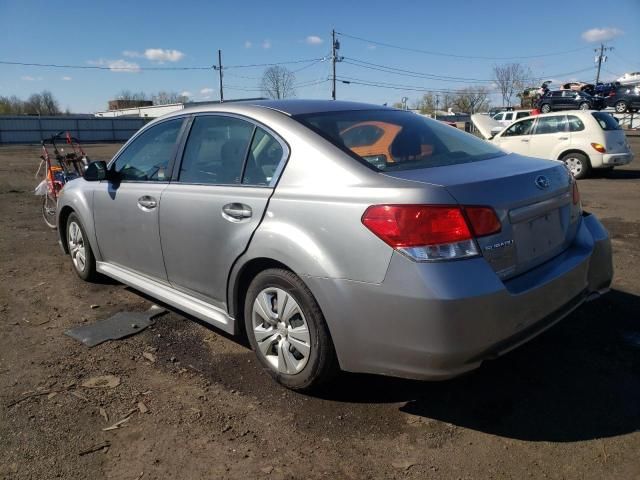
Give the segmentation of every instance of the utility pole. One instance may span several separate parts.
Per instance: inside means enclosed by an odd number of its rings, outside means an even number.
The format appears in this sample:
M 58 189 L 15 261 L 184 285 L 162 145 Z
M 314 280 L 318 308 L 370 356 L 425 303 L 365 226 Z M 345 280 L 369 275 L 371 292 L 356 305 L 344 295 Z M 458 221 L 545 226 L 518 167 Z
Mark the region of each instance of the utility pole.
M 219 48 L 218 53 L 218 64 L 217 69 L 219 73 L 219 89 L 220 103 L 223 103 L 224 99 L 223 94 L 223 77 L 222 66 L 221 55 L 221 51 Z
M 595 84 L 597 85 L 599 81 L 602 63 L 607 61 L 607 56 L 603 53 L 607 51 L 613 50 L 613 47 L 606 47 L 602 43 L 599 49 L 594 49 L 594 52 L 598 55 L 595 57 L 595 61 L 598 65 L 597 68 L 597 72 Z
M 434 114 L 434 119 L 437 119 L 437 113 L 439 105 L 439 94 L 435 94 L 436 98 Z
M 342 61 L 343 57 L 339 57 L 337 54 L 340 48 L 340 44 L 338 40 L 337 41 L 335 35 L 336 33 L 334 28 L 332 31 L 332 52 L 331 56 L 332 64 L 332 100 L 336 100 L 336 63 Z

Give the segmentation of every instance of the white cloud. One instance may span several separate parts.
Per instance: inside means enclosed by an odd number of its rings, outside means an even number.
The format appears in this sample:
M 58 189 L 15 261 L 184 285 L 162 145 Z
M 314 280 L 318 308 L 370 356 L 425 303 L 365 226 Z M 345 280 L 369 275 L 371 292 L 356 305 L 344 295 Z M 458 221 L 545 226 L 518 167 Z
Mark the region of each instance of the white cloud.
M 204 100 L 212 99 L 211 98 L 210 94 L 205 96 L 200 97 Z
M 209 88 L 208 87 L 200 90 L 200 94 L 203 95 L 207 95 L 212 93 L 215 91 L 211 88 Z
M 191 97 L 193 96 L 192 92 L 188 91 L 185 90 L 180 93 L 181 96 L 187 97 Z
M 269 41 L 268 39 L 263 41 L 262 46 L 263 49 L 270 49 L 272 45 L 270 39 Z
M 30 76 L 26 75 L 28 76 L 22 76 L 21 79 L 25 81 L 40 81 L 44 79 L 41 77 L 34 77 Z
M 323 43 L 323 39 L 318 36 L 314 35 L 311 35 L 306 37 L 305 42 L 310 45 L 319 45 Z
M 582 33 L 582 37 L 585 41 L 590 42 L 599 42 L 609 40 L 621 35 L 625 32 L 617 28 L 606 27 L 604 28 L 594 28 L 586 31 Z
M 104 59 L 94 60 L 96 61 L 91 60 L 86 63 L 91 65 L 102 66 L 108 67 L 111 71 L 118 72 L 123 72 L 136 73 L 140 71 L 140 67 L 137 63 L 131 62 L 121 59 L 114 60 Z
M 253 47 L 251 46 L 253 45 L 251 41 L 247 40 L 244 43 L 244 47 L 248 49 Z
M 374 50 L 378 47 L 376 45 L 370 44 L 368 46 L 367 44 L 367 49 L 370 50 Z
M 139 58 L 143 56 L 143 54 L 136 51 L 126 50 L 122 52 L 122 55 L 127 57 L 134 58 Z
M 72 77 L 68 76 L 64 76 L 60 78 L 62 79 L 60 80 L 67 81 L 71 81 L 72 79 Z
M 180 60 L 184 57 L 184 53 L 178 50 L 172 49 L 155 49 L 146 49 L 144 53 L 144 57 L 151 61 L 162 62 L 168 61 L 171 62 L 176 62 Z

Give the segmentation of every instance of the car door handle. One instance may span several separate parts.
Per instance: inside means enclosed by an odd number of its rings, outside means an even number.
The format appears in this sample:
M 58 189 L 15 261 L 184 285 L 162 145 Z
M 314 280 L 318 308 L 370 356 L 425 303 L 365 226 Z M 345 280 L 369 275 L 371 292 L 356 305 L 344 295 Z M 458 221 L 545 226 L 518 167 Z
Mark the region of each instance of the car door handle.
M 568 137 L 558 137 L 559 140 L 568 140 Z
M 247 205 L 239 203 L 232 203 L 222 206 L 222 214 L 225 219 L 232 221 L 237 221 L 249 218 L 252 216 L 252 212 L 251 208 Z
M 139 207 L 149 210 L 157 207 L 157 200 L 153 197 L 146 195 L 144 196 L 143 196 L 138 199 L 138 203 Z
M 521 141 L 527 143 L 525 142 L 529 142 L 529 139 L 521 139 Z

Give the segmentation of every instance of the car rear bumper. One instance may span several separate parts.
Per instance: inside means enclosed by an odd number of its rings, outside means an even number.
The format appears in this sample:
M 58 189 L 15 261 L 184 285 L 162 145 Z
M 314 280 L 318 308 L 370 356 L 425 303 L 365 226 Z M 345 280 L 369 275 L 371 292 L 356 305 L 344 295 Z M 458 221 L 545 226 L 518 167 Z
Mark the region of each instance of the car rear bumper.
M 603 165 L 610 166 L 625 165 L 630 163 L 633 159 L 633 154 L 629 152 L 629 153 L 605 154 L 603 154 L 603 162 L 602 160 Z
M 483 258 L 437 263 L 416 263 L 397 253 L 393 255 L 383 284 L 371 284 L 344 280 L 310 277 L 304 278 L 321 306 L 329 326 L 341 366 L 345 370 L 419 379 L 446 379 L 476 368 L 485 360 L 498 356 L 529 340 L 562 319 L 588 299 L 596 297 L 608 289 L 613 275 L 610 240 L 606 231 L 594 216 L 585 215 L 573 244 L 565 251 L 553 259 L 518 277 L 502 282 Z

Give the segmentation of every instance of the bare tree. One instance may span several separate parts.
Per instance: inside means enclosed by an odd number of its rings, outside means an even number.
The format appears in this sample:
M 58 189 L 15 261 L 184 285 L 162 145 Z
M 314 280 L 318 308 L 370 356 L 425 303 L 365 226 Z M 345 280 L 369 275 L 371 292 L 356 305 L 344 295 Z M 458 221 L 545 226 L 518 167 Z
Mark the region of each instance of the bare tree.
M 453 101 L 453 106 L 461 112 L 471 114 L 481 112 L 487 110 L 489 105 L 489 91 L 486 87 L 478 86 L 473 86 L 458 90 Z
M 188 97 L 175 92 L 161 91 L 151 97 L 154 105 L 163 105 L 179 103 L 185 103 L 189 101 Z
M 527 86 L 527 82 L 532 78 L 531 70 L 527 67 L 519 63 L 509 63 L 501 65 L 494 65 L 493 70 L 495 80 L 502 97 L 503 105 L 510 106 L 513 97 Z
M 116 97 L 117 100 L 136 101 L 140 101 L 149 100 L 149 96 L 144 92 L 132 92 L 129 90 L 122 90 Z
M 295 96 L 295 90 L 294 86 L 295 80 L 295 74 L 283 66 L 273 66 L 266 69 L 263 76 L 261 87 L 265 95 L 272 99 L 281 99 Z
M 25 113 L 25 102 L 16 96 L 14 95 L 9 97 L 0 96 L 0 115 L 19 115 Z
M 24 105 L 25 113 L 35 115 L 58 115 L 61 113 L 58 101 L 55 99 L 50 91 L 45 90 L 40 93 L 32 94 L 27 100 Z

